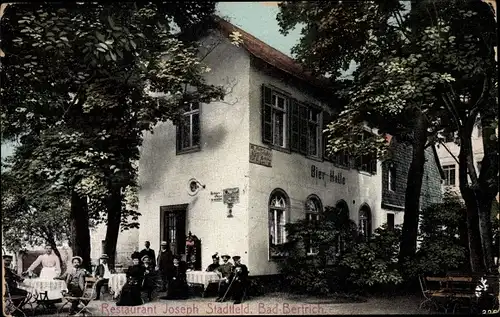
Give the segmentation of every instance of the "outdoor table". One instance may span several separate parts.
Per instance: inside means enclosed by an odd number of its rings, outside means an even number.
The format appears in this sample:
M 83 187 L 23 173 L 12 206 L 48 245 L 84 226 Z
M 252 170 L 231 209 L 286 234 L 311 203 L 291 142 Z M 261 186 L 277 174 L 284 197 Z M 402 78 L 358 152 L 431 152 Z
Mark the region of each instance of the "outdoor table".
M 38 294 L 43 294 L 41 293 L 47 292 L 47 300 L 55 300 L 62 299 L 62 292 L 67 290 L 67 286 L 65 281 L 63 280 L 47 279 L 35 278 L 33 279 L 26 279 L 22 282 L 18 284 L 18 287 L 25 290 L 30 293 L 38 297 Z
M 110 292 L 113 296 L 113 298 L 117 298 L 121 292 L 122 287 L 126 284 L 127 278 L 125 273 L 120 273 L 116 274 L 111 274 L 111 276 L 109 280 L 108 285 Z
M 209 284 L 214 283 L 218 283 L 221 279 L 221 277 L 216 272 L 194 271 L 189 271 L 187 272 L 186 273 L 186 279 L 188 284 L 191 285 L 195 284 L 197 285 L 201 285 L 203 286 L 203 290 L 202 297 L 204 297 Z

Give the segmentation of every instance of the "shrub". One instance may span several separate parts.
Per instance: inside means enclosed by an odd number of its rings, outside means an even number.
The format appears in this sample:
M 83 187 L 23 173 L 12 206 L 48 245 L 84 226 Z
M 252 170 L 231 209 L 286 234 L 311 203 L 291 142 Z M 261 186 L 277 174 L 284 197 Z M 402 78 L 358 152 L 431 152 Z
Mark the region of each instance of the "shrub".
M 397 261 L 401 231 L 400 226 L 396 226 L 393 230 L 388 230 L 385 224 L 381 227 L 376 229 L 373 236 L 367 241 L 357 244 L 351 251 L 346 253 L 341 260 L 340 264 L 347 273 L 347 281 L 356 287 L 363 288 L 367 286 L 380 286 L 400 284 L 403 280 L 398 270 Z

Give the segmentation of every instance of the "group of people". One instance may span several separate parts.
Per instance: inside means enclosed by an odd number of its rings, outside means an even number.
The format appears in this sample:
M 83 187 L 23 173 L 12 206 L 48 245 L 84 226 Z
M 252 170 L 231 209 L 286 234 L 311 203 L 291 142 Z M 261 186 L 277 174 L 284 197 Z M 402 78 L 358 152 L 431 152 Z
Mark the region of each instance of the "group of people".
M 218 296 L 216 300 L 218 302 L 224 301 L 230 298 L 234 299 L 234 304 L 239 304 L 243 299 L 245 290 L 248 286 L 248 276 L 249 272 L 247 266 L 241 263 L 241 256 L 232 256 L 234 264 L 229 262 L 230 256 L 226 254 L 222 255 L 223 264 L 221 264 L 217 253 L 212 256 L 213 263 L 207 267 L 206 271 L 212 271 L 218 273 L 221 279 L 219 283 Z

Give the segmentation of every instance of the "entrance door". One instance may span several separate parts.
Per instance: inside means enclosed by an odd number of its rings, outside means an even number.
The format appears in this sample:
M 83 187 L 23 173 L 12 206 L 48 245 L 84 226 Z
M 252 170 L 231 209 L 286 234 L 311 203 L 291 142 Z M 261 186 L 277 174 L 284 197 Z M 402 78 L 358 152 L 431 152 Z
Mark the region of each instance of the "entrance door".
M 168 242 L 172 253 L 176 255 L 185 254 L 186 228 L 186 219 L 187 204 L 181 205 L 160 206 L 160 209 L 162 225 L 161 240 Z

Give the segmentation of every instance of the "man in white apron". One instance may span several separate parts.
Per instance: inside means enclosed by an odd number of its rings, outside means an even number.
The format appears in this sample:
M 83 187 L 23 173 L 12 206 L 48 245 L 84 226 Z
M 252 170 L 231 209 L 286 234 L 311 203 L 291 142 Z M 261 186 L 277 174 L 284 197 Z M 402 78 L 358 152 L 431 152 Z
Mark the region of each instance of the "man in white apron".
M 28 269 L 27 273 L 31 275 L 32 271 L 42 263 L 42 269 L 39 278 L 44 279 L 53 279 L 61 274 L 61 270 L 60 263 L 58 256 L 54 254 L 51 246 L 47 245 L 45 248 L 46 252 L 45 254 L 39 256 L 32 264 Z

